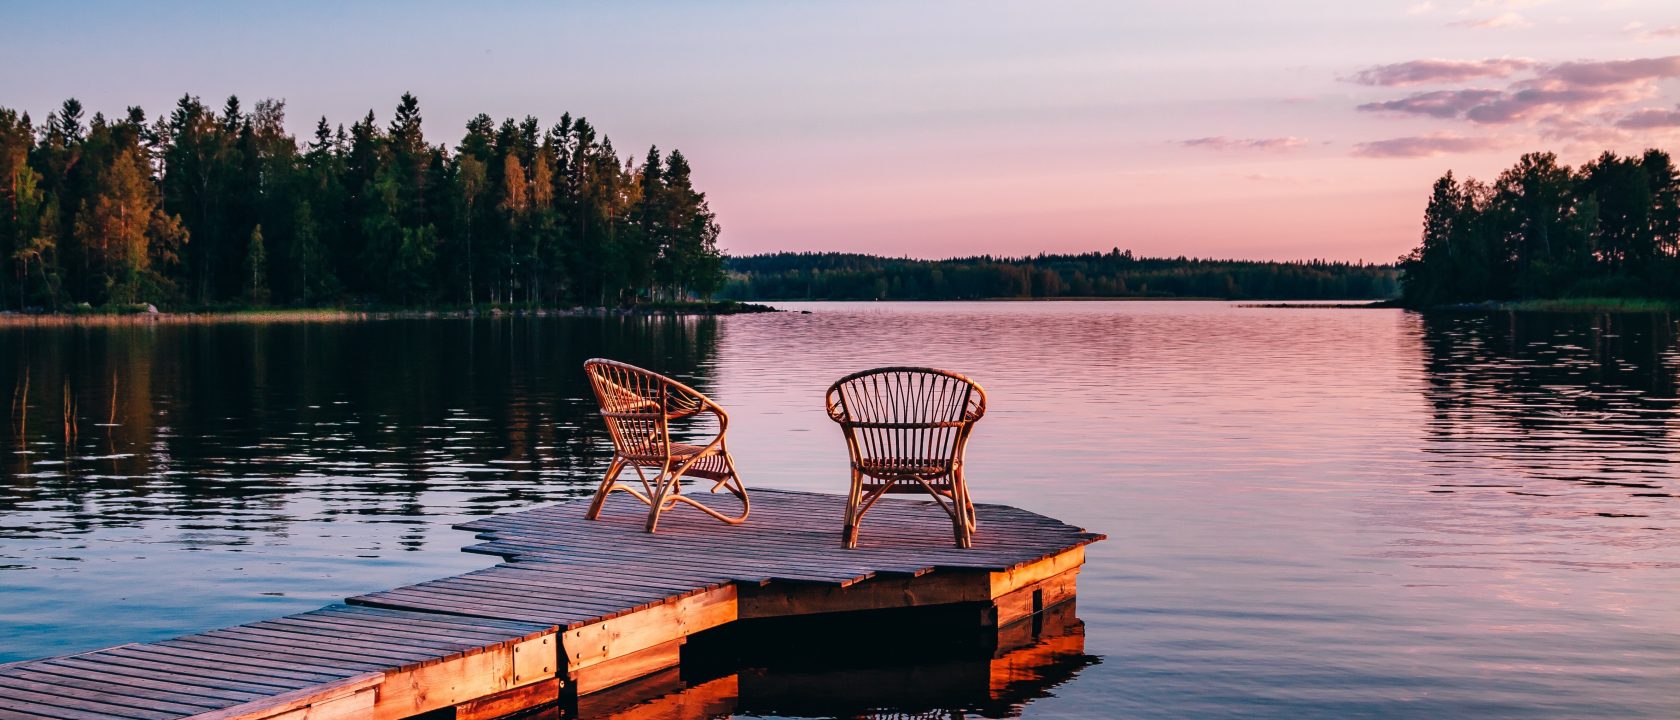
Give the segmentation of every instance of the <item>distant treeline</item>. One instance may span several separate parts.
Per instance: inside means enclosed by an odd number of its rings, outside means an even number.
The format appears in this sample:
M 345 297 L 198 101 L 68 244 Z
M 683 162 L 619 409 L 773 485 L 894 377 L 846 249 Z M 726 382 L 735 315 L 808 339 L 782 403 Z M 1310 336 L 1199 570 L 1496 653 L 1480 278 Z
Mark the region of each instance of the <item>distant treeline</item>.
M 1116 248 L 1110 251 L 1071 255 L 1043 255 L 1015 258 L 984 256 L 938 260 L 924 260 L 837 253 L 782 253 L 730 258 L 725 262 L 730 275 L 722 296 L 742 300 L 810 299 L 825 300 L 923 300 L 1033 298 L 1194 297 L 1240 299 L 1373 299 L 1393 297 L 1397 291 L 1396 270 L 1390 266 L 1328 262 L 1269 262 L 1175 258 L 1141 258 Z
M 1621 157 L 1608 152 L 1574 170 L 1559 163 L 1554 153 L 1528 153 L 1490 184 L 1471 179 L 1460 181 L 1450 172 L 1435 182 L 1424 218 L 1421 245 L 1400 261 L 1404 303 L 1417 307 L 1477 301 L 1571 297 L 1680 297 L 1680 175 L 1667 152 L 1647 149 L 1642 155 Z
M 114 119 L 98 114 L 85 121 L 82 104 L 70 99 L 37 126 L 28 115 L 0 107 L 0 290 L 0 307 L 59 309 L 83 302 L 95 305 L 134 303 L 317 305 L 344 302 L 415 305 L 481 303 L 606 305 L 711 294 L 722 285 L 722 260 L 715 243 L 719 229 L 704 197 L 691 183 L 690 166 L 680 152 L 647 151 L 639 165 L 625 159 L 584 119 L 566 115 L 545 129 L 535 117 L 497 122 L 483 113 L 472 119 L 455 148 L 427 144 L 417 99 L 405 93 L 388 125 L 378 124 L 372 111 L 347 129 L 321 118 L 305 144 L 286 132 L 283 102 L 265 99 L 247 111 L 231 96 L 218 111 L 187 95 L 156 121 L 136 106 Z

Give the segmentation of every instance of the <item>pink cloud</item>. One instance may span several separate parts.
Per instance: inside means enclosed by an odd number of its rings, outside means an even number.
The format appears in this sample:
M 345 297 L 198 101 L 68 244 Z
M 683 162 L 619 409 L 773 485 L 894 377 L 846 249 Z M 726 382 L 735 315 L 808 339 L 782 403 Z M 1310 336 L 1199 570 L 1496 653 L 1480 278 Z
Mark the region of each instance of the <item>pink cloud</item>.
M 1505 94 L 1496 99 L 1477 105 L 1466 110 L 1463 116 L 1473 122 L 1484 124 L 1506 124 L 1539 117 L 1548 117 L 1559 113 L 1578 114 L 1598 111 L 1608 106 L 1629 102 L 1638 98 L 1623 88 L 1577 88 L 1562 86 L 1555 89 L 1528 88 Z
M 1531 65 L 1536 71 L 1532 77 L 1511 83 L 1505 90 L 1472 89 L 1444 90 L 1415 93 L 1398 99 L 1358 105 L 1357 110 L 1446 119 L 1462 119 L 1487 126 L 1526 123 L 1546 126 L 1552 136 L 1587 138 L 1604 137 L 1605 124 L 1615 109 L 1655 95 L 1658 80 L 1680 77 L 1680 55 L 1628 60 L 1571 62 L 1549 65 Z M 1596 126 L 1589 119 L 1600 115 Z
M 1553 140 L 1597 146 L 1617 144 L 1627 140 L 1627 133 L 1607 123 L 1607 118 L 1594 116 L 1589 119 L 1583 119 L 1560 115 L 1548 117 L 1539 125 L 1541 138 L 1548 140 Z
M 1444 154 L 1473 152 L 1498 148 L 1503 145 L 1497 138 L 1460 136 L 1446 133 L 1438 133 L 1434 135 L 1403 137 L 1360 143 L 1355 146 L 1354 155 L 1377 158 L 1407 158 L 1430 157 Z
M 1653 38 L 1667 38 L 1680 37 L 1680 25 L 1665 26 L 1667 27 L 1656 28 L 1642 33 L 1642 37 Z
M 1440 59 L 1426 59 L 1390 64 L 1373 66 L 1360 71 L 1345 79 L 1353 82 L 1366 85 L 1395 87 L 1431 83 L 1453 83 L 1482 78 L 1503 78 L 1538 65 L 1536 61 L 1524 58 L 1492 58 L 1476 61 L 1463 61 Z
M 1648 28 L 1644 22 L 1635 21 L 1627 24 L 1622 28 L 1623 32 L 1631 35 L 1639 42 L 1649 42 L 1676 37 L 1680 37 L 1680 25 L 1672 25 L 1653 28 Z
M 1267 184 L 1294 185 L 1301 185 L 1305 183 L 1304 179 L 1299 177 L 1264 173 L 1247 173 L 1233 176 L 1247 181 Z
M 1555 80 L 1573 85 L 1596 86 L 1622 85 L 1644 81 L 1676 77 L 1680 77 L 1680 55 L 1663 57 L 1613 61 L 1581 61 L 1564 63 L 1552 66 L 1542 73 L 1540 80 Z
M 1616 123 L 1617 127 L 1637 130 L 1680 127 L 1680 108 L 1674 109 L 1660 109 L 1652 108 L 1637 111 L 1622 117 Z
M 1466 89 L 1433 91 L 1418 93 L 1396 100 L 1368 103 L 1357 106 L 1359 111 L 1419 115 L 1440 118 L 1454 118 L 1463 116 L 1474 109 L 1503 97 L 1505 93 L 1495 90 Z
M 1292 137 L 1250 138 L 1234 138 L 1223 136 L 1210 136 L 1179 141 L 1179 145 L 1222 151 L 1245 150 L 1281 151 L 1294 149 L 1305 145 L 1306 141 L 1300 138 Z
M 1476 29 L 1494 29 L 1527 27 L 1531 25 L 1523 16 L 1513 12 L 1507 12 L 1495 16 L 1478 19 L 1470 19 L 1449 23 L 1449 26 L 1455 26 Z

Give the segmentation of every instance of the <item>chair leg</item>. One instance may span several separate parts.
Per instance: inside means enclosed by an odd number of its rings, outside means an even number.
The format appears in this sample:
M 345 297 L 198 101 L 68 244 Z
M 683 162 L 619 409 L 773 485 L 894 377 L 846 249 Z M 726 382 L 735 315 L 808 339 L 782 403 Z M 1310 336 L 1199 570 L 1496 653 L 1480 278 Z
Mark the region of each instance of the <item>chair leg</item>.
M 742 502 L 742 514 L 730 524 L 737 524 L 746 520 L 750 514 L 750 501 L 742 481 L 735 466 L 731 455 L 725 450 L 723 457 L 727 468 L 729 480 L 724 486 Z
M 657 477 L 646 525 L 646 532 L 651 533 L 655 532 L 662 512 L 665 508 L 667 495 L 675 492 L 672 488 L 678 481 L 667 468 Z
M 972 539 L 974 528 L 974 511 L 962 473 L 959 467 L 953 474 L 952 482 L 953 519 L 956 547 L 965 549 L 972 547 Z
M 716 493 L 719 488 L 727 489 L 741 504 L 740 514 L 734 517 L 726 515 L 710 506 L 691 497 L 681 495 L 680 476 L 676 476 L 666 497 L 668 507 L 673 507 L 680 502 L 688 504 L 718 520 L 730 525 L 737 525 L 745 522 L 750 514 L 750 501 L 744 486 L 732 463 L 726 455 L 725 460 L 728 464 L 726 471 L 721 480 L 716 480 L 711 492 Z
M 850 549 L 856 548 L 858 540 L 858 525 L 861 518 L 862 476 L 855 468 L 852 472 L 850 493 L 849 493 L 843 529 L 842 544 L 843 548 Z
M 617 477 L 622 473 L 626 462 L 615 456 L 611 463 L 607 472 L 592 500 L 590 507 L 586 515 L 586 519 L 593 520 L 598 519 L 606 499 L 615 483 Z
M 964 501 L 968 514 L 970 531 L 974 532 L 978 530 L 978 517 L 972 497 L 965 480 L 964 483 Z

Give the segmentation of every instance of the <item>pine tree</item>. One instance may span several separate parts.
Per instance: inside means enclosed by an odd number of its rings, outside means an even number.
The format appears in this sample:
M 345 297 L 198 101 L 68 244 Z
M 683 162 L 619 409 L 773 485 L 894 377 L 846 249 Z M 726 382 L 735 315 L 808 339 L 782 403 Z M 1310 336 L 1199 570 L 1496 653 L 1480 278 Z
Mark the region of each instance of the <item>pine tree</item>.
M 630 213 L 625 246 L 635 256 L 629 260 L 629 281 L 633 287 L 645 287 L 657 295 L 660 289 L 668 291 L 674 290 L 678 283 L 674 266 L 675 257 L 670 250 L 674 238 L 664 177 L 663 157 L 657 147 L 650 145 L 637 179 L 639 196 Z
M 417 99 L 412 94 L 404 93 L 397 108 L 386 137 L 398 187 L 400 207 L 399 221 L 405 226 L 413 226 L 425 222 L 428 213 L 425 204 L 425 174 L 430 158 L 430 148 L 426 145 L 421 126 L 422 122 Z
M 464 153 L 459 157 L 457 171 L 458 185 L 465 211 L 461 225 L 464 238 L 465 272 L 465 299 L 470 305 L 476 302 L 473 267 L 475 258 L 473 246 L 473 229 L 478 224 L 477 209 L 487 181 L 486 165 L 473 154 Z
M 69 98 L 63 102 L 60 109 L 56 115 L 49 116 L 49 134 L 56 134 L 62 147 L 68 148 L 80 144 L 83 140 L 84 126 L 80 123 L 84 113 L 83 105 L 76 98 Z
M 1435 182 L 1425 211 L 1421 243 L 1411 254 L 1401 259 L 1400 265 L 1404 273 L 1403 291 L 1407 301 L 1419 306 L 1445 302 L 1456 292 L 1449 274 L 1456 259 L 1454 242 L 1461 233 L 1458 226 L 1464 216 L 1464 196 L 1457 181 L 1450 171 Z
M 721 288 L 724 278 L 722 255 L 715 243 L 721 231 L 702 193 L 693 188 L 690 165 L 680 151 L 674 149 L 666 163 L 665 177 L 673 227 L 673 239 L 670 249 L 679 290 L 709 297 Z
M 261 306 L 269 302 L 270 295 L 266 278 L 268 261 L 261 223 L 252 229 L 247 248 L 247 255 L 245 261 L 245 276 L 244 299 L 249 304 Z

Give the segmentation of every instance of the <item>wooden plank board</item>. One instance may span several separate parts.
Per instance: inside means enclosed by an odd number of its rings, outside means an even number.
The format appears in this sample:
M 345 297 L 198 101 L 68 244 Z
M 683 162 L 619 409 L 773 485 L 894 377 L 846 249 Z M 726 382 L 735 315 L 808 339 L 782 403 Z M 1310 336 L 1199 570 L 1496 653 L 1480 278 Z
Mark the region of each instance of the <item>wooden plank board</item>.
M 384 673 L 366 673 L 328 683 L 191 716 L 192 720 L 235 720 L 269 718 L 278 718 L 300 710 L 306 711 L 303 715 L 311 720 L 330 717 L 352 710 L 365 711 L 372 708 L 375 690 L 385 679 Z M 306 712 L 313 709 L 319 712 Z
M 547 680 L 476 699 L 456 706 L 454 720 L 493 720 L 505 717 L 524 710 L 558 702 L 563 688 L 561 679 L 556 677 Z
M 680 661 L 680 650 L 684 641 L 680 638 L 670 640 L 603 662 L 590 665 L 575 672 L 573 679 L 579 694 L 587 694 L 601 691 L 655 672 L 676 666 Z
M 32 706 L 54 709 L 50 716 L 76 720 L 87 718 L 126 718 L 136 720 L 171 720 L 181 715 L 169 711 L 149 709 L 138 704 L 128 704 L 123 698 L 104 696 L 90 699 L 68 690 L 46 690 L 0 685 L 0 706 Z
M 560 637 L 568 671 L 573 673 L 592 665 L 621 657 L 733 621 L 738 618 L 737 591 L 734 586 L 723 586 L 711 592 L 692 596 L 674 603 L 660 605 L 643 611 L 567 630 Z
M 35 663 L 31 670 L 80 676 L 101 676 L 107 680 L 126 685 L 152 686 L 208 697 L 243 701 L 267 696 L 282 691 L 291 690 L 292 686 L 282 685 L 267 685 L 241 680 L 235 676 L 224 678 L 202 678 L 184 673 L 123 665 L 110 658 L 101 658 L 105 661 L 89 661 L 73 658 L 52 658 Z
M 541 682 L 558 675 L 552 671 L 516 679 L 516 660 L 513 646 L 505 646 L 454 660 L 401 671 L 388 672 L 379 689 L 378 701 L 369 717 L 375 720 L 396 720 L 501 693 L 520 686 Z M 558 643 L 550 636 L 549 648 Z
M 1073 598 L 1079 567 L 1075 566 L 1058 574 L 1018 588 L 994 599 L 995 624 L 1001 626 L 1020 621 Z
M 355 673 L 346 671 L 321 671 L 289 663 L 263 659 L 239 658 L 156 644 L 148 644 L 117 649 L 79 657 L 95 661 L 151 667 L 167 671 L 178 671 L 198 677 L 213 678 L 245 678 L 290 689 L 314 683 L 337 680 Z
M 27 668 L 19 668 L 0 678 L 0 687 L 15 687 L 53 694 L 67 693 L 77 696 L 99 695 L 115 703 L 186 713 L 196 713 L 226 705 L 228 701 L 184 693 L 168 688 L 144 687 L 112 682 L 104 678 L 77 677 L 41 672 Z

